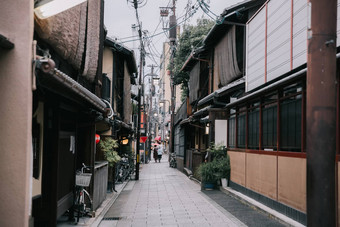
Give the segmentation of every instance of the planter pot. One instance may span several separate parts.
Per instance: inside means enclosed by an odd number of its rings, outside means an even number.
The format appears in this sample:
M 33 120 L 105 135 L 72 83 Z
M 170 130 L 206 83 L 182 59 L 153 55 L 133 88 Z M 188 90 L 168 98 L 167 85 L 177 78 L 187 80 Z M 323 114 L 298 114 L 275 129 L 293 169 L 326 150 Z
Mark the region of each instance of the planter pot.
M 213 190 L 215 185 L 214 183 L 204 183 L 204 186 L 205 190 Z
M 221 179 L 222 187 L 227 187 L 228 185 L 228 180 L 225 178 L 223 178 Z

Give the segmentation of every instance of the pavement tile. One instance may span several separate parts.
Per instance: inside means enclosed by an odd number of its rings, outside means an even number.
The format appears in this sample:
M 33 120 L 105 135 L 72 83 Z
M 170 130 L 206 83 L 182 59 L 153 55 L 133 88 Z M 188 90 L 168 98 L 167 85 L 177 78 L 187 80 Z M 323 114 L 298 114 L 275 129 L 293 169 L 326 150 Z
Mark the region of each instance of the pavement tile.
M 194 222 L 189 218 L 177 218 L 176 220 L 178 224 L 183 224 L 187 223 L 190 224 Z
M 212 202 L 217 200 L 221 200 L 220 195 L 212 192 L 202 192 L 199 185 L 190 180 L 182 173 L 175 169 L 169 167 L 165 157 L 164 161 L 160 163 L 149 162 L 149 164 L 143 165 L 140 171 L 140 177 L 139 181 L 135 181 L 129 190 L 122 191 L 112 207 L 110 212 L 120 217 L 128 217 L 118 221 L 117 226 L 158 226 L 182 226 L 189 227 L 193 226 L 197 227 L 214 226 L 218 227 L 231 226 L 245 226 L 235 216 L 240 214 L 243 208 L 241 204 L 232 204 Z M 227 211 L 221 211 L 225 205 L 229 209 L 235 208 L 233 215 Z M 248 216 L 246 211 L 246 219 L 243 220 L 248 220 Z M 100 227 L 105 227 L 101 224 Z
M 116 227 L 131 227 L 132 226 L 132 222 L 130 221 L 119 221 L 116 226 Z M 114 226 L 116 225 L 111 224 L 113 225 L 110 225 L 110 227 Z
M 168 220 L 166 221 L 162 221 L 161 224 L 164 225 L 177 225 L 177 224 L 176 220 Z
M 133 227 L 147 227 L 148 225 L 146 223 L 132 222 L 131 225 Z
M 152 222 L 148 222 L 147 221 L 146 226 L 161 226 L 162 225 L 160 221 L 154 221 Z

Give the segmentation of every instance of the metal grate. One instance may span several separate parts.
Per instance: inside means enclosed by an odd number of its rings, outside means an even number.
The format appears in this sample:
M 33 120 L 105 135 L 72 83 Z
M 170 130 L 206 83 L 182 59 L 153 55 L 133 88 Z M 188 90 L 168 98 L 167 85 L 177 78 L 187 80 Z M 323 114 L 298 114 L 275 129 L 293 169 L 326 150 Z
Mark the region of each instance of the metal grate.
M 119 220 L 123 218 L 120 217 L 104 217 L 103 220 Z

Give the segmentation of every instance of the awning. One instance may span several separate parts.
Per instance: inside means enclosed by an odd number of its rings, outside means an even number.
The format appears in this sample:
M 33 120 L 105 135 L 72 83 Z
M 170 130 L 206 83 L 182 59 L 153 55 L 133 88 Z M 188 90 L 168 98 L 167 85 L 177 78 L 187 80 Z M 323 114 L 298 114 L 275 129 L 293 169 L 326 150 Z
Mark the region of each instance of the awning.
M 197 111 L 192 115 L 196 118 L 200 116 L 205 116 L 209 114 L 209 110 L 213 107 L 212 106 L 208 106 L 204 108 Z
M 130 132 L 128 133 L 133 133 L 134 131 L 132 126 L 120 120 L 116 119 L 114 120 L 115 126 L 118 126 L 122 128 L 118 129 L 118 131 L 122 129 L 125 129 L 123 130 Z
M 244 96 L 239 99 L 238 99 L 233 102 L 226 105 L 225 104 L 225 108 L 227 108 L 233 106 L 250 98 L 265 92 L 278 86 L 282 84 L 283 83 L 287 83 L 297 78 L 298 78 L 304 74 L 307 73 L 307 68 L 305 68 L 295 73 L 271 84 L 263 88 L 249 94 Z
M 231 92 L 236 91 L 234 90 L 238 88 L 238 85 L 244 84 L 245 82 L 245 78 L 243 77 L 219 89 L 201 99 L 198 103 L 198 106 L 201 106 L 206 104 L 209 102 L 214 100 L 214 98 L 218 98 L 223 96 Z
M 39 79 L 39 85 L 41 85 L 52 91 L 56 92 L 57 94 L 73 100 L 82 102 L 85 101 L 97 110 L 101 112 L 106 114 L 108 110 L 106 105 L 101 99 L 74 80 L 69 76 L 62 72 L 56 68 L 47 73 L 40 73 L 38 77 Z
M 209 121 L 209 116 L 207 116 L 205 117 L 200 119 L 200 123 L 208 123 Z
M 191 119 L 191 117 L 189 117 L 185 119 L 180 122 L 179 125 L 183 125 L 189 123 L 190 123 Z

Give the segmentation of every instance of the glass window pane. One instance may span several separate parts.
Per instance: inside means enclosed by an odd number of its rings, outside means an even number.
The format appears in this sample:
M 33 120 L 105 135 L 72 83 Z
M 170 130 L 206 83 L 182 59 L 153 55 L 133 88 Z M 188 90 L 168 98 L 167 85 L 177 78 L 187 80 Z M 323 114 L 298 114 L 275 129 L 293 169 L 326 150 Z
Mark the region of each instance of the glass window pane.
M 236 119 L 235 117 L 231 117 L 228 121 L 228 146 L 231 147 L 235 147 L 235 143 L 236 135 L 235 137 L 236 129 Z

